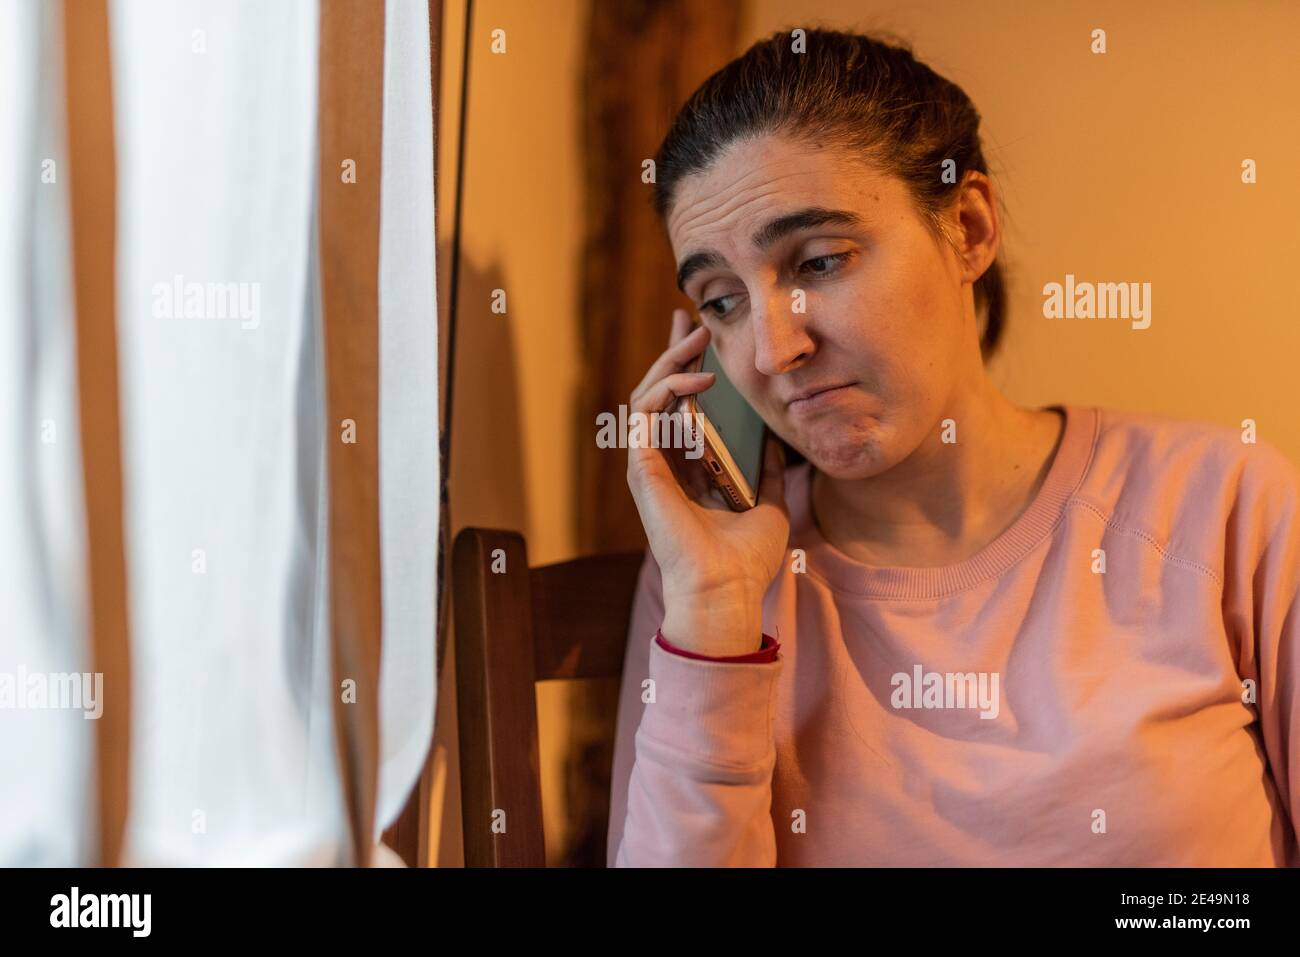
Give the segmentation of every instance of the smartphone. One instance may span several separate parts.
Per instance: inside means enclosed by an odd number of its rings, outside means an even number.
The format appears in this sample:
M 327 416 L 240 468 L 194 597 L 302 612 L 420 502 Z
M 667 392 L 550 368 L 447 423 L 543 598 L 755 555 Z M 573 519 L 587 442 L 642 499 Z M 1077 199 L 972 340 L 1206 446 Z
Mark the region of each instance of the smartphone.
M 692 413 L 691 420 L 702 441 L 703 451 L 700 462 L 733 510 L 743 511 L 756 506 L 767 426 L 727 377 L 711 343 L 697 364 L 695 371 L 716 373 L 715 383 L 704 392 L 683 397 L 684 410 Z

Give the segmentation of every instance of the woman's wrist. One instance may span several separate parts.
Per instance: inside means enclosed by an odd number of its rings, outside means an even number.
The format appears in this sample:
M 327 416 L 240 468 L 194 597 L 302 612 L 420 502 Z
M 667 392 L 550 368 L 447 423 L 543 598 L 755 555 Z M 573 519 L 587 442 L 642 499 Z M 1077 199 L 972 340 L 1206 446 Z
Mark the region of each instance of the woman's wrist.
M 762 593 L 750 586 L 736 585 L 721 589 L 677 595 L 665 594 L 665 615 L 660 631 L 667 641 L 678 648 L 709 656 L 743 655 L 759 650 L 762 644 Z

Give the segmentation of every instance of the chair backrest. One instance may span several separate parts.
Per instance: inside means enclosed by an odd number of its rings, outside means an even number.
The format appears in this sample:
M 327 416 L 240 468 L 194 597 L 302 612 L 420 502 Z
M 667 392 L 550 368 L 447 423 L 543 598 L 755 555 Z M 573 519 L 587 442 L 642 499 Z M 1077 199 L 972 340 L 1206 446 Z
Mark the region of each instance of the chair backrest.
M 535 683 L 542 680 L 612 677 L 621 675 L 635 585 L 644 554 L 640 551 L 588 557 L 530 569 L 524 538 L 516 532 L 466 527 L 457 534 L 453 547 L 452 586 L 462 800 L 462 821 L 466 866 L 545 866 Z

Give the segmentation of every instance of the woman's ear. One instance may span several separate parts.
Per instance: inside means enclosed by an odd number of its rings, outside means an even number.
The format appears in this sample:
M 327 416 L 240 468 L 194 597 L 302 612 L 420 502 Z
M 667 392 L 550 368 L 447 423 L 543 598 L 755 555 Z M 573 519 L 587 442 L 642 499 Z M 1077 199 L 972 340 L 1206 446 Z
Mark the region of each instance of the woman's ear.
M 963 262 L 962 278 L 972 283 L 979 279 L 995 260 L 1000 243 L 1000 219 L 998 214 L 995 189 L 989 177 L 977 171 L 968 171 L 959 192 L 957 204 L 958 233 L 956 237 L 956 248 Z

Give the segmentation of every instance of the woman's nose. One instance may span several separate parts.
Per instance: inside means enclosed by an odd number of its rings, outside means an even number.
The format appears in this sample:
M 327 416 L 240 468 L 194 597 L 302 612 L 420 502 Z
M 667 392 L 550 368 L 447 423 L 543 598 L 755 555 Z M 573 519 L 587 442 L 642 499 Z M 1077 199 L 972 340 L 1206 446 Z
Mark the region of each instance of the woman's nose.
M 807 314 L 804 310 L 805 298 L 796 291 L 775 288 L 762 297 L 751 313 L 751 325 L 754 342 L 755 368 L 766 376 L 775 376 L 787 372 L 801 364 L 811 355 L 814 347 L 807 330 Z

